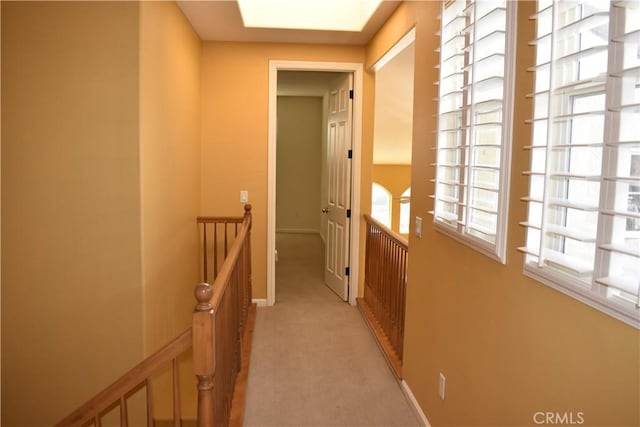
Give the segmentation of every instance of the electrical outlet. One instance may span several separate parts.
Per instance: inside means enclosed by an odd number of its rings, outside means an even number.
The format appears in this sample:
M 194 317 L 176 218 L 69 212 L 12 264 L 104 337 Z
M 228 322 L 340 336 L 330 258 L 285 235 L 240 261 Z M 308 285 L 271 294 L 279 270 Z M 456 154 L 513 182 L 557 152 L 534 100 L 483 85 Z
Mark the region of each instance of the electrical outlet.
M 240 193 L 240 202 L 243 203 L 248 203 L 248 191 L 244 190 L 241 190 Z
M 415 235 L 420 238 L 422 237 L 422 225 L 423 219 L 420 217 L 416 216 L 415 219 Z
M 439 375 L 439 395 L 442 401 L 443 400 L 445 399 L 445 386 L 446 380 L 445 376 L 441 373 Z

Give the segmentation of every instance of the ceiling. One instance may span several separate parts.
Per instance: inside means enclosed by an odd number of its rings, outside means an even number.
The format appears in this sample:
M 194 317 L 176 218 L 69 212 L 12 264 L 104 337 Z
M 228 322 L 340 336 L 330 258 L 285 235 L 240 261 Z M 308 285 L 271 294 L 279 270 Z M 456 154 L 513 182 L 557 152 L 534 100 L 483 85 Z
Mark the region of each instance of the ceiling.
M 343 73 L 335 72 L 297 71 L 285 71 L 279 70 L 277 78 L 277 94 L 280 96 L 317 96 L 321 97 L 327 94 L 330 82 Z
M 238 5 L 235 0 L 218 0 L 190 1 L 178 0 L 177 3 L 201 39 L 213 41 L 258 42 L 286 43 L 335 44 L 365 45 L 384 23 L 398 6 L 400 1 L 386 0 L 381 4 L 361 32 L 294 30 L 244 28 Z

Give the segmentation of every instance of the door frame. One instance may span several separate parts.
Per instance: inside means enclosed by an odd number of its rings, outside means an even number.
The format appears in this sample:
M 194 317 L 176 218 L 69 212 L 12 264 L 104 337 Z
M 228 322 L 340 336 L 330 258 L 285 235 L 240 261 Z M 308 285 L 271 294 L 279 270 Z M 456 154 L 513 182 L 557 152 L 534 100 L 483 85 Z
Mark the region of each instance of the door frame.
M 358 293 L 359 265 L 360 207 L 361 166 L 363 91 L 363 65 L 359 63 L 304 61 L 269 60 L 268 140 L 267 223 L 267 299 L 266 303 L 269 307 L 275 304 L 275 295 L 276 205 L 276 158 L 277 98 L 277 71 L 313 71 L 344 72 L 353 73 L 354 91 L 352 124 L 353 128 L 352 137 L 352 145 L 353 155 L 351 168 L 352 178 L 350 240 L 349 262 L 350 270 L 348 303 L 355 306 Z

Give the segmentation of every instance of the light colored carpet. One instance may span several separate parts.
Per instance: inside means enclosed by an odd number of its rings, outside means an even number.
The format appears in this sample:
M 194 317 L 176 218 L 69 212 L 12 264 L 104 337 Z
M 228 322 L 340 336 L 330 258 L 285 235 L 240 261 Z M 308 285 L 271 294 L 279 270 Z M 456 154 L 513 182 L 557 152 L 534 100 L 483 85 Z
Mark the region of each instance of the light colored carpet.
M 258 308 L 249 374 L 247 399 L 244 422 L 246 426 L 416 426 L 420 425 L 357 309 L 340 300 L 323 282 L 324 245 L 318 235 L 277 234 L 278 260 L 276 268 L 276 306 Z

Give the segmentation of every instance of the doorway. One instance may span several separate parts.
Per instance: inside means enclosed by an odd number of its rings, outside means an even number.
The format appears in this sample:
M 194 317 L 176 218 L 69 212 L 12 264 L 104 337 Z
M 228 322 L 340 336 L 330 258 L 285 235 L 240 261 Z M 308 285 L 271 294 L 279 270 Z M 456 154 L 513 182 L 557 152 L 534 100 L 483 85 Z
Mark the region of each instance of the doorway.
M 355 269 L 348 269 L 350 259 L 358 259 L 358 226 L 350 227 L 345 215 L 338 227 L 327 218 L 340 208 L 349 209 L 348 213 L 357 218 L 359 210 L 360 159 L 355 155 L 360 153 L 362 97 L 362 64 L 270 61 L 269 100 L 269 142 L 267 252 L 267 305 L 273 305 L 276 301 L 275 263 L 276 259 L 276 232 L 307 233 L 318 233 L 324 237 L 326 248 L 335 247 L 336 235 L 351 243 L 342 250 L 327 251 L 330 255 L 326 260 L 325 267 L 332 265 L 342 271 L 342 280 L 345 285 L 344 293 L 336 292 L 354 306 L 357 293 L 357 274 L 348 274 Z M 347 162 L 353 179 L 345 182 L 349 191 L 348 200 L 343 197 L 341 206 L 337 206 L 330 193 L 331 183 L 330 176 L 340 176 L 342 180 L 349 180 L 343 169 L 340 175 L 330 161 L 325 162 L 321 159 L 330 158 L 332 146 L 324 141 L 331 141 L 332 132 L 338 135 L 338 126 L 331 127 L 332 107 L 332 92 L 329 85 L 341 76 L 348 76 L 351 81 L 350 86 L 353 90 L 353 99 L 349 101 L 353 134 L 343 136 L 351 141 L 352 158 Z M 293 147 L 290 153 L 283 152 L 284 147 L 278 147 L 277 129 L 281 126 L 279 107 L 293 112 L 294 116 L 299 116 L 303 109 L 311 111 L 322 109 L 320 137 L 324 144 L 320 147 L 311 143 L 309 147 Z M 291 159 L 286 162 L 283 169 L 278 166 L 279 158 L 284 159 L 291 155 L 296 155 L 296 150 L 301 161 L 311 161 L 316 153 L 321 152 L 316 164 L 309 163 L 304 174 L 313 191 L 306 192 L 298 185 L 303 183 L 278 178 L 280 173 L 287 174 L 305 167 L 301 164 L 294 164 Z M 347 90 L 335 97 L 336 103 L 344 102 L 344 96 L 350 96 Z M 308 199 L 299 205 L 295 204 L 297 198 Z M 304 85 L 305 80 L 316 83 Z M 277 196 L 279 186 L 282 197 Z M 292 145 L 289 140 L 282 145 Z M 343 234 L 335 234 L 336 228 Z M 319 139 L 317 134 L 310 139 Z M 293 129 L 284 129 L 287 133 Z M 287 136 L 296 139 L 295 135 Z

